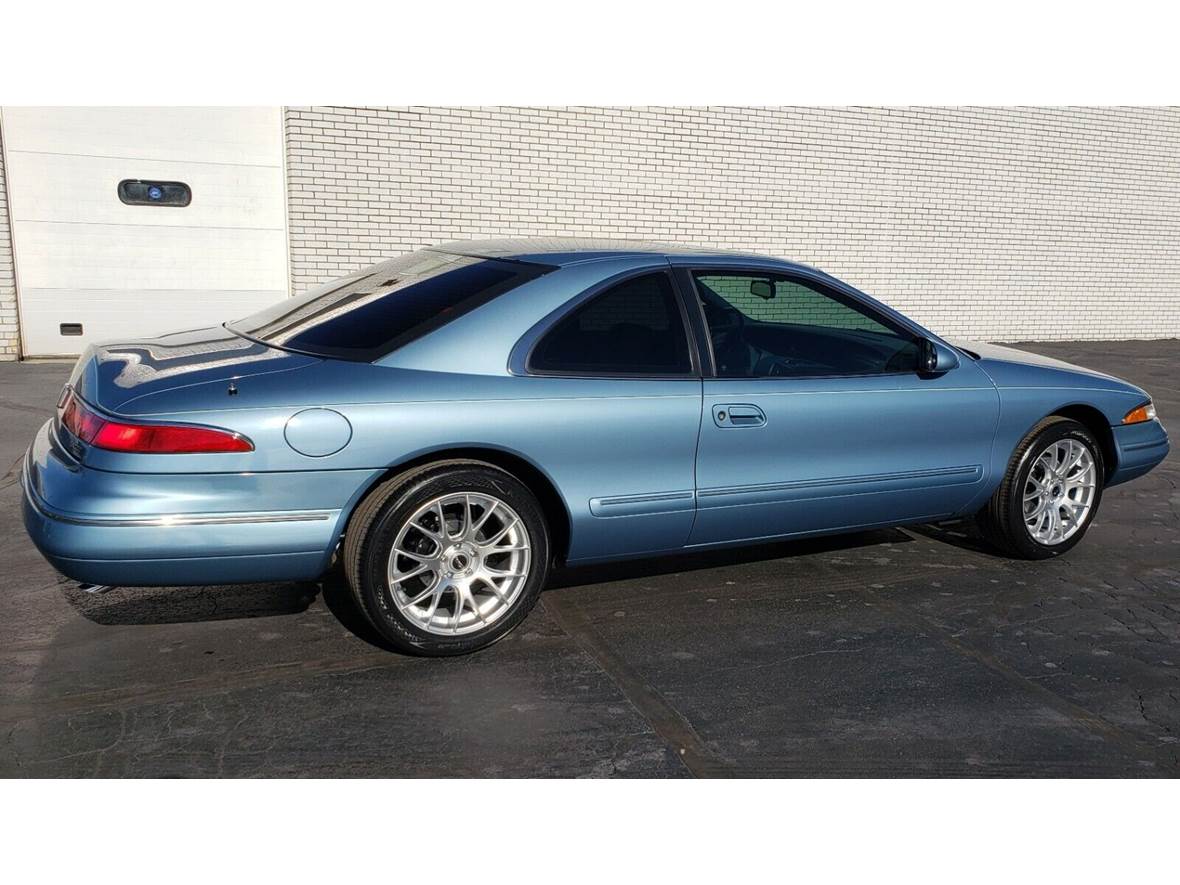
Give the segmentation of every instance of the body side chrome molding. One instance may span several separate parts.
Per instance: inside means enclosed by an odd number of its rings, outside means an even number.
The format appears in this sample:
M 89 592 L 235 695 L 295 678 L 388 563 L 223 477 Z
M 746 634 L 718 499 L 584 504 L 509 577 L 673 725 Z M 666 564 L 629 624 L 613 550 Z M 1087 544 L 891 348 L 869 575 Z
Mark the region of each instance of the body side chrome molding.
M 832 477 L 751 485 L 703 488 L 697 491 L 698 498 L 709 498 L 779 491 L 817 489 L 843 485 L 859 485 L 872 483 L 941 478 L 956 479 L 960 482 L 976 482 L 983 476 L 983 465 L 966 465 L 956 467 L 928 469 L 879 474 Z M 935 485 L 959 484 L 955 483 L 938 483 Z
M 644 494 L 590 498 L 589 508 L 592 515 L 599 518 L 660 515 L 668 513 L 691 512 L 695 506 L 695 494 L 692 489 Z

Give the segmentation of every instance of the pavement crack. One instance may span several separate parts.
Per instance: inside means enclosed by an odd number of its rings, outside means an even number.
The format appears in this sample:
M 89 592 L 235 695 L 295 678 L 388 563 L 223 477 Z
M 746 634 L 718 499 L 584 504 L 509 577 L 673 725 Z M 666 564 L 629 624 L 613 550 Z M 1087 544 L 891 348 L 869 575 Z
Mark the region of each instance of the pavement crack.
M 225 694 L 230 691 L 267 686 L 293 678 L 343 675 L 375 669 L 388 669 L 403 666 L 406 659 L 381 651 L 339 659 L 309 659 L 264 666 L 236 674 L 232 682 L 227 681 L 225 674 L 213 673 L 169 683 L 130 683 L 114 688 L 88 691 L 51 698 L 6 704 L 0 708 L 0 721 L 5 725 L 54 714 L 70 715 L 79 712 L 130 709 L 151 703 L 191 700 L 198 704 L 207 695 Z
M 19 480 L 22 467 L 25 456 L 23 453 L 17 457 L 8 470 L 0 479 L 0 490 L 14 486 Z
M 39 415 L 47 416 L 50 412 L 43 406 L 35 406 L 6 399 L 0 399 L 0 409 L 9 409 Z
M 684 716 L 674 707 L 610 646 L 583 611 L 569 599 L 563 598 L 559 590 L 542 596 L 541 604 L 559 626 L 598 666 L 657 735 L 666 743 L 693 777 L 733 776 L 733 766 L 717 757 Z
M 1045 683 L 1024 675 L 992 655 L 959 638 L 947 625 L 915 608 L 881 595 L 870 588 L 862 587 L 856 592 L 907 622 L 919 621 L 947 647 L 981 664 L 1013 685 L 1031 694 L 1054 710 L 1070 719 L 1074 724 L 1106 741 L 1119 746 L 1126 752 L 1140 759 L 1146 759 L 1173 770 L 1177 768 L 1176 755 L 1161 750 L 1159 746 L 1122 729 L 1100 716 L 1047 688 Z
M 777 666 L 817 656 L 837 654 L 855 654 L 864 652 L 862 648 L 845 648 L 841 649 L 824 649 L 771 660 L 755 664 L 741 664 L 730 667 L 721 668 L 716 672 L 747 671 Z

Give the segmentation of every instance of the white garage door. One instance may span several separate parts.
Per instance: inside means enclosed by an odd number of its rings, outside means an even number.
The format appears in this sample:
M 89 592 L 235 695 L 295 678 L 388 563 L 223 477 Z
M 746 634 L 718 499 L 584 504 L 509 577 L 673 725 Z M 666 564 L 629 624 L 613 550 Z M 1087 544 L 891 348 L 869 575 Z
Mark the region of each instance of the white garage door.
M 3 120 L 23 351 L 26 356 L 76 355 L 90 341 L 156 335 L 163 332 L 212 325 L 247 314 L 288 295 L 281 118 L 278 108 L 3 108 Z M 121 200 L 117 189 L 122 181 L 183 182 L 191 191 L 191 202 L 183 207 L 158 204 L 128 205 Z

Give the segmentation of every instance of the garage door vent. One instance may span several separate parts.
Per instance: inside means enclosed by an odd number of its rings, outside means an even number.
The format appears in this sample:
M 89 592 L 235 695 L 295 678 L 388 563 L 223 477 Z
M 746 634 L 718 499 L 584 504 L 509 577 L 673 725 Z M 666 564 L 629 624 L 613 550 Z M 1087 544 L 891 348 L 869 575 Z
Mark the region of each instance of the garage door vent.
M 64 336 L 83 336 L 83 325 L 80 323 L 60 323 L 59 328 L 60 334 Z

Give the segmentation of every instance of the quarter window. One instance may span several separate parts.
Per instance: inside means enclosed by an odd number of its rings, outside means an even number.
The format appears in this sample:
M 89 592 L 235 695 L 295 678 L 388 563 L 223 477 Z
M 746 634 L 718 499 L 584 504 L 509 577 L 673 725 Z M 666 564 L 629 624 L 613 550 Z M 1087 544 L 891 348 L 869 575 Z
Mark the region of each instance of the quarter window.
M 677 375 L 691 373 L 691 367 L 685 326 L 668 274 L 660 272 L 638 277 L 623 282 L 596 296 L 562 320 L 538 343 L 531 356 L 528 367 L 533 371 L 563 374 L 644 375 Z
M 919 346 L 913 336 L 852 300 L 815 282 L 778 275 L 740 272 L 696 272 L 693 277 L 708 327 L 718 376 L 727 377 L 793 377 L 859 375 L 917 371 Z

